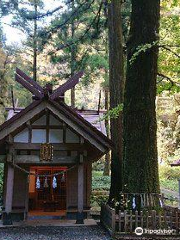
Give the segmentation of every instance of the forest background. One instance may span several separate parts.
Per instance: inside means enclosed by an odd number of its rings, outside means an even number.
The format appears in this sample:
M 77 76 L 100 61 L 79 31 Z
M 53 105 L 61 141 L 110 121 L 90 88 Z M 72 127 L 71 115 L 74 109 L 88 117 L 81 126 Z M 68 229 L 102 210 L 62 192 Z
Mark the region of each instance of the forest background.
M 102 110 L 108 110 L 109 106 L 109 83 L 108 78 L 109 72 L 108 31 L 107 2 L 99 0 L 83 1 L 72 0 L 56 1 L 51 0 L 51 7 L 46 5 L 46 1 L 38 0 L 2 1 L 0 4 L 0 123 L 4 122 L 6 118 L 6 114 L 5 107 L 12 106 L 12 91 L 18 107 L 26 107 L 31 101 L 31 94 L 14 82 L 14 74 L 16 67 L 18 67 L 36 80 L 43 86 L 47 82 L 51 82 L 55 88 L 66 81 L 72 75 L 82 69 L 84 70 L 84 76 L 73 93 L 70 92 L 66 94 L 66 103 L 73 105 L 78 108 L 91 109 L 98 109 L 99 103 Z M 164 193 L 172 199 L 176 197 L 180 172 L 178 168 L 171 168 L 168 164 L 180 158 L 180 84 L 179 76 L 180 74 L 180 40 L 179 36 L 180 18 L 180 0 L 161 1 L 161 13 L 160 34 L 158 68 L 157 91 L 156 109 L 158 126 L 158 150 L 161 188 Z M 109 159 L 107 155 L 105 160 L 104 158 L 94 165 L 93 178 L 93 190 L 108 191 L 110 183 L 109 170 Z M 125 0 L 122 5 L 123 39 L 123 48 L 124 58 L 126 58 L 127 49 L 126 45 L 129 31 L 131 7 L 131 1 Z M 11 34 L 5 34 L 8 28 L 9 33 L 12 29 L 16 29 L 21 32 L 18 41 L 14 42 L 10 41 Z M 97 202 L 101 201 L 105 197 L 94 196 Z M 144 50 L 141 47 L 140 51 L 145 51 L 148 46 L 145 46 Z M 2 185 L 2 177 L 0 180 L 0 189 Z

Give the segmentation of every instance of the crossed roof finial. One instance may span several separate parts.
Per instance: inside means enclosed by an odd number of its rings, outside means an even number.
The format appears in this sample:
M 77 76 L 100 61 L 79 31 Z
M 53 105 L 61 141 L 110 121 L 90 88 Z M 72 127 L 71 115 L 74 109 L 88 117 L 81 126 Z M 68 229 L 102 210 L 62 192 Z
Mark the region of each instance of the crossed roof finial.
M 80 78 L 82 77 L 83 73 L 82 71 L 78 72 L 77 74 L 72 77 L 66 82 L 59 87 L 53 91 L 52 89 L 52 85 L 48 83 L 48 84 L 43 88 L 36 82 L 22 71 L 18 68 L 16 68 L 15 80 L 32 93 L 37 99 L 48 98 L 52 100 L 54 100 L 64 95 L 64 94 L 67 90 L 71 89 L 78 83 Z

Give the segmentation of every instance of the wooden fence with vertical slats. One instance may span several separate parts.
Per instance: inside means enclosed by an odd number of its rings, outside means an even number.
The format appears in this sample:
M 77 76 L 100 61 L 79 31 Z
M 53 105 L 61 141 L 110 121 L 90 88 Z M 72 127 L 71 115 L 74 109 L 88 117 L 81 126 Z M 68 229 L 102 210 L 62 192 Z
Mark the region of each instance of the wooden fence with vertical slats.
M 115 214 L 115 210 L 111 208 L 107 205 L 103 205 L 101 209 L 101 223 L 108 229 L 111 234 L 112 235 L 116 234 L 114 233 L 125 234 L 134 233 L 136 228 L 140 227 L 144 229 L 150 229 L 154 230 L 163 229 L 169 229 L 176 230 L 178 233 L 180 229 L 180 211 L 176 208 L 165 207 L 160 211 L 151 210 L 147 211 L 139 211 L 141 212 L 129 210 L 131 211 L 121 211 L 120 210 L 118 214 Z

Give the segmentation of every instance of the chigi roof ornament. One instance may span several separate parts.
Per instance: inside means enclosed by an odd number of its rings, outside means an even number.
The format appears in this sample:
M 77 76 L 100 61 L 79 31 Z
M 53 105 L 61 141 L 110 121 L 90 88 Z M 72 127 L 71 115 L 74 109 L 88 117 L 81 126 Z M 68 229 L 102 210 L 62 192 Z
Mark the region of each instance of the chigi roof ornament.
M 78 82 L 79 84 L 79 79 L 83 76 L 83 72 L 81 71 L 72 77 L 66 82 L 53 91 L 52 89 L 52 85 L 48 83 L 43 89 L 37 82 L 36 82 L 22 71 L 18 68 L 16 68 L 15 80 L 28 90 L 35 96 L 35 100 L 39 100 L 45 98 L 53 100 L 55 100 L 63 97 L 65 92 L 68 90 L 72 89 Z

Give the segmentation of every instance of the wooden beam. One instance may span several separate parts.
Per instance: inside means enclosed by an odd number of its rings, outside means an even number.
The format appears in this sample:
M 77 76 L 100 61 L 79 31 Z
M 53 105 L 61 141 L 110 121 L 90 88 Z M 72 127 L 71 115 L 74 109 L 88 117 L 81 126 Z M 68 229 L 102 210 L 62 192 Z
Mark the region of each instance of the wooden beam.
M 44 95 L 38 90 L 31 85 L 30 83 L 26 82 L 23 78 L 16 74 L 15 76 L 15 80 L 28 90 L 33 94 L 39 98 L 40 99 L 42 99 Z
M 46 165 L 61 164 L 65 165 L 72 164 L 76 164 L 77 162 L 77 157 L 72 157 L 64 156 L 66 157 L 60 156 L 54 156 L 52 161 L 40 161 L 40 157 L 37 155 L 16 155 L 14 162 L 17 164 L 33 164 Z
M 79 82 L 79 78 L 81 78 L 83 74 L 83 72 L 81 71 L 79 72 L 68 80 L 67 82 L 63 84 L 54 91 L 50 97 L 51 100 L 53 100 L 63 95 L 67 90 L 71 89 Z
M 69 151 L 67 150 L 74 151 L 81 151 L 86 150 L 86 149 L 85 145 L 83 145 L 76 143 L 71 143 L 63 144 L 65 143 L 60 144 L 56 143 L 58 144 L 53 144 L 53 148 L 54 150 L 65 151 Z M 35 143 L 13 143 L 13 148 L 17 150 L 39 150 L 41 148 L 41 144 Z
M 47 106 L 50 110 L 52 112 L 57 116 L 69 126 L 76 132 L 83 137 L 83 138 L 88 140 L 88 142 L 89 142 L 97 148 L 102 152 L 105 153 L 107 150 L 108 149 L 103 146 L 103 141 L 102 144 L 94 139 L 94 138 L 91 137 L 89 133 L 86 132 L 88 131 L 84 131 L 81 126 L 79 126 L 73 122 L 71 118 L 66 117 L 65 114 L 64 114 L 59 110 L 52 105 L 48 103 L 47 102 Z M 103 138 L 99 138 L 99 140 L 101 139 L 102 142 L 102 139 Z
M 28 143 L 31 143 L 32 137 L 32 127 L 30 122 L 29 120 L 26 124 L 28 129 Z
M 42 93 L 43 93 L 43 88 L 35 81 L 31 78 L 18 68 L 16 68 L 16 73 L 22 78 L 23 78 L 29 83 L 37 89 Z
M 49 110 L 47 110 L 46 115 L 46 142 L 49 143 L 49 140 L 50 136 L 49 135 L 50 131 L 49 127 L 50 121 L 50 114 Z
M 42 125 L 32 125 L 32 129 L 46 129 L 47 128 L 45 124 L 44 126 Z M 52 125 L 54 126 L 50 125 L 49 128 L 52 129 L 63 129 L 63 126 L 58 126 Z
M 37 107 L 33 108 L 30 108 L 32 109 L 26 112 L 25 110 L 28 109 L 28 107 L 24 110 L 21 112 L 25 112 L 26 113 L 20 116 L 22 117 L 18 118 L 17 119 L 19 120 L 13 121 L 13 123 L 8 125 L 8 127 L 5 127 L 1 129 L 0 134 L 0 140 L 1 140 L 9 134 L 21 127 L 24 124 L 32 118 L 32 116 L 34 116 L 38 114 L 45 109 L 46 104 L 45 102 L 41 102 L 41 104 L 38 104 L 39 101 L 37 101 L 31 104 L 33 107 L 34 105 Z M 22 113 L 19 113 L 12 118 L 17 118 L 15 117 Z M 4 125 L 6 123 L 5 121 Z M 36 105 L 37 104 L 39 105 Z

